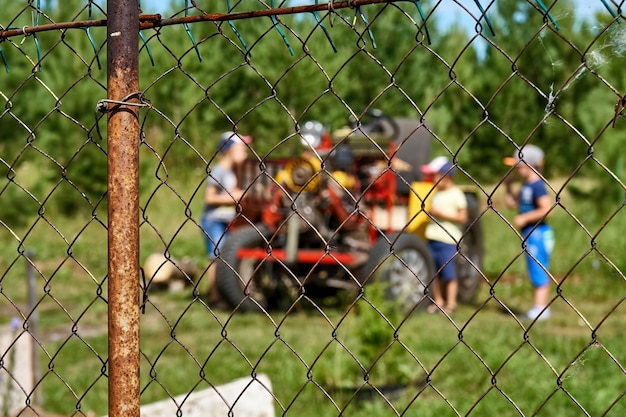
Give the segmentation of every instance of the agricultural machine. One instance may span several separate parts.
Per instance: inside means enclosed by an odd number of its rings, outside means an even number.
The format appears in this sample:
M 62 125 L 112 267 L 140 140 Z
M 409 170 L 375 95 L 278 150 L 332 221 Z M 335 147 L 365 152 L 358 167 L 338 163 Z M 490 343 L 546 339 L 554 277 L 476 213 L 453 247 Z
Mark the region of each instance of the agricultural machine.
M 432 135 L 418 120 L 390 118 L 377 111 L 370 111 L 360 122 L 330 134 L 320 123 L 306 122 L 301 130 L 302 140 L 309 148 L 303 155 L 288 160 L 264 161 L 262 172 L 257 164 L 247 166 L 240 173 L 240 185 L 248 191 L 241 204 L 245 221 L 234 224 L 221 250 L 216 275 L 219 292 L 230 305 L 244 311 L 271 308 L 292 303 L 299 298 L 324 296 L 340 289 L 359 290 L 365 285 L 376 282 L 384 284 L 385 296 L 406 311 L 430 304 L 427 290 L 436 272 L 423 232 L 429 217 L 427 213 L 429 198 L 435 189 L 433 183 L 422 177 L 419 167 L 429 161 Z M 469 301 L 474 295 L 480 281 L 482 242 L 476 193 L 466 190 L 469 218 L 461 244 L 461 256 L 457 256 L 460 301 Z

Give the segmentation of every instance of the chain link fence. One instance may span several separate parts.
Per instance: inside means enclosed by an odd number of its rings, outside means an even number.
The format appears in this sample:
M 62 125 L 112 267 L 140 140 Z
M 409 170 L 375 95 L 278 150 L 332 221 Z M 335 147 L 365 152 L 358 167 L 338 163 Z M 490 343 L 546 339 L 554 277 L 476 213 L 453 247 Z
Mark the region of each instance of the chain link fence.
M 273 415 L 467 416 L 472 415 L 623 416 L 626 412 L 626 349 L 623 342 L 625 280 L 623 116 L 626 103 L 624 3 L 617 1 L 286 1 L 160 2 L 23 0 L 4 5 L 0 17 L 1 170 L 0 191 L 0 311 L 5 327 L 0 344 L 0 400 L 3 415 L 139 415 L 139 408 L 160 401 L 166 411 L 144 408 L 144 415 L 262 415 L 261 400 L 246 397 L 257 386 Z M 549 222 L 556 237 L 549 268 L 540 267 L 549 284 L 532 287 L 526 265 L 540 259 L 515 209 L 507 205 L 509 191 L 519 190 L 519 175 L 534 175 L 546 184 L 549 203 L 535 223 Z M 446 170 L 466 196 L 460 238 L 444 232 L 454 242 L 453 257 L 436 263 L 423 229 L 446 222 L 430 205 L 445 180 L 430 177 L 420 168 L 439 155 L 449 158 Z M 245 161 L 233 160 L 220 138 L 224 131 L 245 138 Z M 206 210 L 227 207 L 226 227 L 217 234 L 206 227 Z M 236 172 L 236 184 L 216 204 L 207 190 L 226 186 L 219 166 Z M 456 294 L 437 279 L 453 259 Z M 545 165 L 519 162 L 531 158 L 529 144 L 545 151 Z M 546 299 L 540 316 L 525 316 L 538 297 Z M 226 384 L 247 377 L 233 395 Z M 215 399 L 199 407 L 195 395 Z

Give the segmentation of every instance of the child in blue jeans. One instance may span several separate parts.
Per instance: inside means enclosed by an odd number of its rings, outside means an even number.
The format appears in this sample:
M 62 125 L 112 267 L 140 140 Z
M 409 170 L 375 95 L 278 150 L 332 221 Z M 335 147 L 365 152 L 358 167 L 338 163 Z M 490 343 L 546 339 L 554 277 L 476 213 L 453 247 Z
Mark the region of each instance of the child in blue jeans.
M 513 194 L 510 188 L 510 183 L 507 183 L 506 201 L 509 206 L 518 208 L 518 213 L 513 220 L 513 225 L 520 230 L 522 238 L 524 239 L 528 274 L 534 289 L 534 305 L 523 317 L 532 320 L 544 320 L 550 317 L 549 297 L 551 277 L 548 271 L 550 257 L 554 244 L 554 236 L 552 228 L 547 224 L 546 219 L 553 205 L 547 191 L 543 178 L 540 174 L 544 161 L 544 153 L 540 148 L 534 145 L 525 145 L 511 157 L 504 159 L 504 163 L 510 166 L 515 166 L 518 174 L 524 181 L 518 194 Z
M 216 252 L 227 237 L 229 226 L 236 217 L 236 207 L 245 192 L 238 186 L 235 168 L 247 158 L 248 145 L 252 139 L 248 136 L 242 136 L 234 132 L 226 132 L 221 135 L 218 145 L 219 160 L 210 170 L 204 197 L 204 209 L 201 221 L 208 256 L 211 261 L 207 273 L 207 279 L 209 287 L 209 302 L 217 303 L 219 297 L 215 284 L 216 279 L 215 274 L 216 265 L 215 260 Z

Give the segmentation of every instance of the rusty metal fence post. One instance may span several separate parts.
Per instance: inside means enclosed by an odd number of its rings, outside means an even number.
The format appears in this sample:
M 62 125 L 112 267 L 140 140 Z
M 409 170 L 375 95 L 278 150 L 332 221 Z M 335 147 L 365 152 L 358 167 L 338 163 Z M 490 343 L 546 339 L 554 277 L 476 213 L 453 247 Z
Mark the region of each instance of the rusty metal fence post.
M 113 417 L 140 416 L 139 345 L 139 186 L 138 166 L 139 162 L 139 140 L 140 134 L 137 107 L 132 106 L 136 101 L 139 86 L 138 75 L 138 38 L 139 26 L 137 1 L 133 0 L 109 0 L 107 4 L 107 52 L 108 126 L 108 297 L 109 363 L 109 415 Z

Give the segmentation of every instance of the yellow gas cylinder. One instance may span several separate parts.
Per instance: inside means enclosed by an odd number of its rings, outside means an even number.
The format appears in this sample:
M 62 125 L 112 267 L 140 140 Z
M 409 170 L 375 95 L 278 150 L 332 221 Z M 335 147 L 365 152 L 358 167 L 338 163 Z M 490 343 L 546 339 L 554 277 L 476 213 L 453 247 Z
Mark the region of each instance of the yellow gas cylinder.
M 411 182 L 411 190 L 409 194 L 408 207 L 408 220 L 407 231 L 418 234 L 419 236 L 424 237 L 425 230 L 427 223 L 431 220 L 427 213 L 430 208 L 431 199 L 435 191 L 433 182 Z

